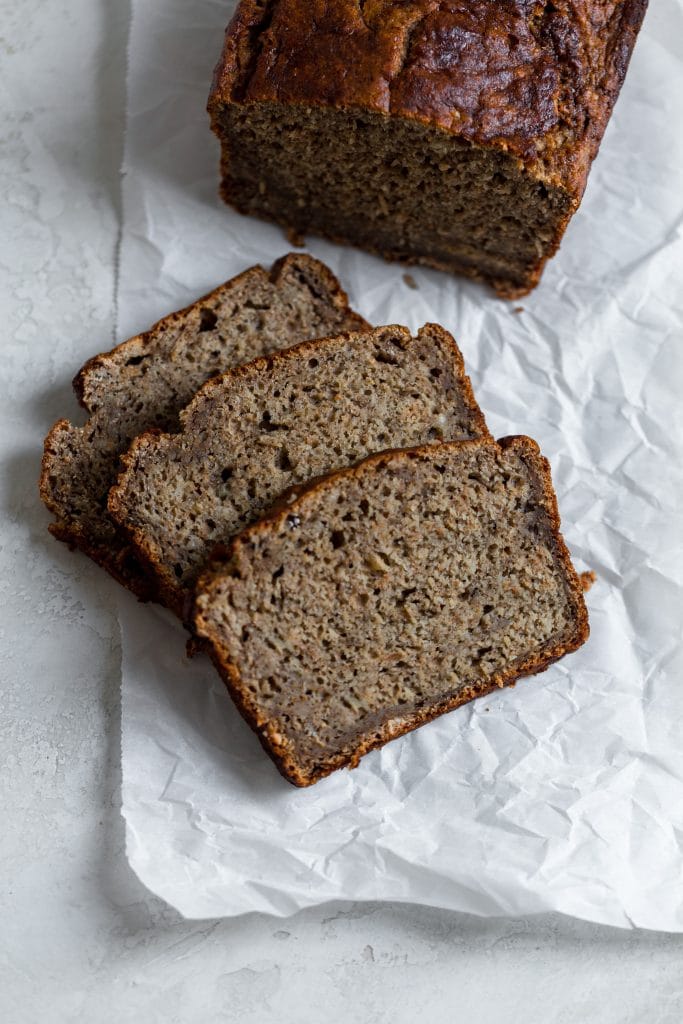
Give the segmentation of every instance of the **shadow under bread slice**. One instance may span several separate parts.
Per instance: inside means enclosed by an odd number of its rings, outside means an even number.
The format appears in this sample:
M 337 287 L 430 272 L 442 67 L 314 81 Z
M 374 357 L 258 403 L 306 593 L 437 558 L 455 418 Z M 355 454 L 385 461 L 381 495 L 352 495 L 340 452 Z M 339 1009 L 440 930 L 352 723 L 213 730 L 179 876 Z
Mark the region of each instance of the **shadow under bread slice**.
M 364 320 L 352 311 L 337 279 L 322 263 L 304 254 L 289 254 L 267 271 L 257 265 L 185 308 L 164 318 L 148 331 L 88 361 L 73 380 L 76 394 L 90 416 L 83 427 L 62 419 L 54 425 L 45 441 L 39 493 L 56 520 L 49 528 L 56 537 L 84 551 L 140 597 L 150 597 L 150 583 L 126 541 L 109 516 L 106 505 L 108 493 L 120 470 L 119 457 L 137 434 L 154 427 L 166 430 L 178 430 L 178 414 L 209 377 L 270 352 L 307 339 L 368 327 Z
M 548 464 L 530 438 L 513 436 L 498 443 L 488 440 L 451 443 L 381 454 L 286 496 L 267 517 L 241 533 L 198 579 L 192 617 L 195 632 L 208 649 L 235 702 L 282 773 L 294 785 L 308 786 L 336 769 L 357 764 L 362 755 L 472 699 L 539 671 L 585 642 L 589 629 L 582 588 L 564 543 Z
M 384 449 L 489 435 L 476 402 L 455 340 L 439 326 L 427 325 L 414 338 L 406 328 L 392 326 L 305 343 L 236 369 L 207 383 L 180 416 L 179 434 L 147 433 L 137 438 L 123 459 L 125 468 L 109 496 L 109 512 L 127 534 L 137 555 L 156 579 L 161 600 L 182 616 L 186 597 L 215 544 L 229 539 L 264 513 L 284 490 Z

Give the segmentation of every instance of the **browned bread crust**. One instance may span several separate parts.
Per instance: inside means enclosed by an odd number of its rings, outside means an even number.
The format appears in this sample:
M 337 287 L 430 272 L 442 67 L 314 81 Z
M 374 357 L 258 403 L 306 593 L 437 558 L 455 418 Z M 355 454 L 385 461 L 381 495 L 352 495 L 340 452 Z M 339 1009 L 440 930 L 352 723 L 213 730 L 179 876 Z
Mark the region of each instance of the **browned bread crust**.
M 82 428 L 63 419 L 55 423 L 45 440 L 39 495 L 57 520 L 48 527 L 54 536 L 86 554 L 142 600 L 154 597 L 154 585 L 125 538 L 108 515 L 106 504 L 109 487 L 116 481 L 119 458 L 137 432 L 154 427 L 173 429 L 179 412 L 207 377 L 264 352 L 323 334 L 368 327 L 365 320 L 349 308 L 347 296 L 334 275 L 322 263 L 305 254 L 290 254 L 277 261 L 269 271 L 253 266 L 182 310 L 163 318 L 148 331 L 90 359 L 75 376 L 73 386 L 80 404 L 90 416 Z
M 211 599 L 227 576 L 241 577 L 241 569 L 259 538 L 273 538 L 296 517 L 303 519 L 309 509 L 314 510 L 322 492 L 334 489 L 339 481 L 354 477 L 361 481 L 388 466 L 426 460 L 438 462 L 456 449 L 495 448 L 497 443 L 487 439 L 465 441 L 383 453 L 371 456 L 356 466 L 330 474 L 305 486 L 292 488 L 277 503 L 269 514 L 237 536 L 227 547 L 217 549 L 205 571 L 198 579 L 188 615 L 238 708 L 283 776 L 296 786 L 309 786 L 341 767 L 355 767 L 363 755 L 447 712 L 498 688 L 514 685 L 517 679 L 541 672 L 554 662 L 581 646 L 590 634 L 582 584 L 573 566 L 560 529 L 560 519 L 548 461 L 541 456 L 536 442 L 524 435 L 502 438 L 497 445 L 515 452 L 528 464 L 537 486 L 537 504 L 542 508 L 552 540 L 558 573 L 562 573 L 572 617 L 571 630 L 557 642 L 548 642 L 540 653 L 521 660 L 483 682 L 467 686 L 442 700 L 403 716 L 391 716 L 357 744 L 352 751 L 346 750 L 312 769 L 303 765 L 276 721 L 265 712 L 245 683 L 234 653 L 211 618 Z
M 257 105 L 371 113 L 381 118 L 412 122 L 513 160 L 526 175 L 565 200 L 552 226 L 552 236 L 540 238 L 537 265 L 526 269 L 523 283 L 488 278 L 502 296 L 522 295 L 537 283 L 545 262 L 556 250 L 570 217 L 579 205 L 589 172 L 620 89 L 648 0 L 557 0 L 552 4 L 531 0 L 283 0 L 242 0 L 227 30 L 223 54 L 217 66 L 208 105 L 214 131 L 223 141 L 223 193 L 225 200 L 245 209 L 241 188 L 232 177 L 229 133 L 222 121 L 226 110 L 242 108 L 246 116 Z M 377 244 L 315 223 L 308 229 L 371 248 L 387 256 L 453 270 L 456 259 L 447 261 L 427 252 L 422 255 L 396 252 L 378 239 Z M 247 209 L 299 231 L 306 228 L 304 221 L 292 224 L 277 202 Z M 475 277 L 487 276 L 465 264 L 456 269 Z

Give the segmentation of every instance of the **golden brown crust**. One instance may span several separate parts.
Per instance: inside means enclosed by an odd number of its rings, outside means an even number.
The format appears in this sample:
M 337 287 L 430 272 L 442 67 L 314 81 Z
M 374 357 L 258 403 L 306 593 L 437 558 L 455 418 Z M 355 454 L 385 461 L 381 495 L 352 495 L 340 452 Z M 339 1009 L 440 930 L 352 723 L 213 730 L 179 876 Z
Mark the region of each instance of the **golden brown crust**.
M 597 576 L 596 571 L 591 570 L 580 573 L 580 579 L 582 588 L 585 594 L 590 591 L 597 580 Z
M 128 540 L 131 551 L 154 581 L 155 598 L 183 619 L 185 610 L 186 593 L 161 559 L 157 547 L 149 536 L 128 522 L 125 500 L 128 472 L 134 472 L 137 460 L 151 441 L 157 439 L 161 432 L 157 430 L 150 430 L 138 436 L 120 460 L 122 466 L 117 482 L 109 492 L 108 511 Z M 180 415 L 181 427 L 191 418 L 195 407 L 211 395 L 212 391 L 222 389 L 226 380 L 246 380 L 263 372 L 267 372 L 276 364 L 298 358 L 310 351 L 312 355 L 324 344 L 338 345 L 341 339 L 351 337 L 355 332 L 345 332 L 333 338 L 304 341 L 288 349 L 280 350 L 254 360 L 207 381 Z M 465 371 L 464 360 L 454 338 L 438 324 L 426 324 L 418 330 L 417 338 L 427 331 L 436 334 L 451 351 L 464 404 L 472 417 L 473 422 L 482 437 L 491 438 L 490 432 L 474 395 L 470 380 Z M 395 325 L 376 329 L 401 333 L 408 341 L 412 334 L 404 327 Z
M 648 0 L 555 0 L 554 4 L 528 0 L 325 0 L 242 0 L 226 33 L 225 46 L 214 79 L 208 106 L 216 129 L 221 109 L 227 105 L 267 102 L 364 110 L 418 121 L 481 146 L 494 146 L 519 160 L 534 177 L 564 190 L 579 203 L 588 173 L 620 89 Z
M 541 655 L 523 660 L 506 673 L 496 675 L 486 684 L 471 686 L 436 704 L 401 718 L 394 718 L 362 741 L 351 754 L 331 759 L 311 774 L 306 774 L 290 752 L 287 742 L 263 716 L 242 682 L 239 670 L 228 648 L 213 638 L 203 626 L 201 610 L 196 603 L 197 595 L 211 592 L 217 585 L 220 575 L 235 556 L 240 545 L 247 545 L 255 536 L 280 528 L 288 516 L 295 513 L 299 504 L 323 489 L 333 487 L 338 478 L 365 474 L 369 467 L 380 466 L 388 460 L 432 457 L 442 448 L 495 446 L 496 442 L 485 438 L 381 453 L 369 457 L 354 467 L 333 472 L 309 484 L 290 489 L 266 516 L 240 534 L 225 548 L 214 552 L 213 561 L 199 579 L 195 588 L 195 604 L 188 617 L 197 636 L 202 640 L 238 709 L 254 732 L 282 775 L 295 786 L 309 786 L 342 767 L 355 767 L 365 754 L 478 697 L 502 687 L 513 685 L 520 678 L 540 673 L 565 655 L 577 649 L 589 638 L 589 625 L 581 581 L 574 568 L 560 530 L 560 519 L 548 461 L 541 456 L 536 442 L 525 436 L 513 436 L 499 439 L 497 445 L 515 450 L 523 460 L 534 459 L 534 473 L 540 468 L 539 489 L 549 520 L 557 558 L 566 575 L 569 594 L 575 611 L 575 628 L 571 636 L 545 650 Z
M 57 520 L 48 527 L 53 536 L 87 555 L 141 600 L 161 599 L 165 603 L 164 595 L 158 595 L 154 579 L 147 572 L 122 531 L 109 546 L 98 543 L 80 521 L 64 519 L 62 506 L 56 502 L 50 482 L 50 475 L 58 472 L 61 455 L 59 444 L 60 436 L 75 431 L 85 437 L 90 421 L 77 429 L 65 418 L 54 423 L 45 440 L 38 494 Z M 80 404 L 89 414 L 93 414 L 95 397 L 91 385 L 99 371 L 123 363 L 128 355 L 137 356 L 163 332 L 169 332 L 195 308 L 202 305 L 212 306 L 227 286 L 222 284 L 186 307 L 162 318 L 147 331 L 89 359 L 73 378 L 73 387 Z M 334 275 L 324 264 L 306 254 L 290 253 L 277 260 L 267 273 L 274 285 L 293 268 L 300 266 L 313 269 L 325 288 L 326 299 L 360 330 L 370 327 L 364 319 L 350 309 L 347 295 Z M 228 287 L 237 288 L 257 271 L 265 274 L 261 267 L 250 267 L 226 283 Z

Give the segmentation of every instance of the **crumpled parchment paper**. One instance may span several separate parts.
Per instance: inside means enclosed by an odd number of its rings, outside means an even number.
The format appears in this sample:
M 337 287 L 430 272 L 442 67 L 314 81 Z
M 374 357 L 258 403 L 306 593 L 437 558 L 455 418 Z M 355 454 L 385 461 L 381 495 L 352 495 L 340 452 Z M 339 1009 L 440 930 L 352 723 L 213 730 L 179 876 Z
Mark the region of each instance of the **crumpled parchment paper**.
M 374 323 L 439 321 L 457 336 L 493 433 L 530 433 L 551 460 L 566 537 L 579 569 L 594 568 L 599 578 L 588 597 L 593 637 L 581 651 L 539 676 L 459 710 L 366 757 L 358 770 L 341 772 L 305 791 L 283 782 L 238 714 L 206 658 L 186 660 L 182 628 L 164 611 L 119 597 L 123 639 L 123 801 L 129 861 L 143 882 L 188 917 L 229 916 L 255 910 L 281 915 L 332 899 L 411 901 L 486 915 L 556 911 L 609 924 L 683 931 L 683 457 L 683 257 L 682 6 L 674 0 L 660 0 L 651 6 L 622 95 L 592 173 L 585 200 L 536 292 L 517 303 L 502 302 L 477 285 L 411 267 L 412 288 L 401 267 L 311 238 L 310 250 L 337 271 L 355 306 Z M 279 229 L 231 213 L 217 199 L 218 151 L 203 112 L 211 74 L 233 4 L 208 0 L 135 0 L 133 7 L 119 304 L 121 339 L 257 261 L 267 265 L 289 248 Z

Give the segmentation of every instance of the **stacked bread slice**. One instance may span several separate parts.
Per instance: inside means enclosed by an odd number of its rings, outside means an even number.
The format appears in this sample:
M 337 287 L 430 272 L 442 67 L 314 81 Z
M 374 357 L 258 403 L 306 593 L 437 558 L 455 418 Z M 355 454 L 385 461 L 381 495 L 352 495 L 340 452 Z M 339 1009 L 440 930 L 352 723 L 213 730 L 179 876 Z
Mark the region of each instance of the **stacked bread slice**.
M 339 767 L 356 764 L 363 753 L 479 695 L 537 671 L 584 642 L 589 632 L 581 587 L 564 545 L 548 465 L 530 438 L 492 439 L 472 391 L 457 344 L 443 328 L 428 324 L 415 335 L 396 325 L 371 329 L 352 311 L 332 274 L 314 260 L 287 257 L 268 275 L 257 267 L 141 337 L 89 362 L 76 380 L 90 417 L 84 429 L 59 421 L 46 440 L 41 493 L 58 520 L 52 532 L 82 548 L 140 596 L 153 597 L 172 608 L 207 647 L 232 696 L 284 776 L 296 785 L 309 785 Z
M 120 470 L 119 460 L 136 436 L 147 429 L 177 430 L 179 414 L 205 380 L 255 358 L 308 339 L 366 327 L 365 320 L 349 308 L 347 297 L 332 273 L 323 264 L 304 254 L 291 254 L 276 262 L 269 272 L 256 265 L 186 308 L 164 318 L 149 330 L 88 361 L 74 379 L 74 389 L 89 418 L 83 427 L 62 419 L 55 424 L 46 439 L 40 487 L 41 496 L 56 520 L 49 528 L 56 537 L 83 551 L 141 597 L 153 597 L 152 581 L 107 512 L 107 495 Z
M 216 554 L 195 588 L 194 622 L 198 635 L 208 641 L 215 663 L 237 703 L 284 775 L 297 785 L 309 785 L 343 765 L 355 765 L 364 753 L 478 696 L 540 671 L 587 638 L 587 617 L 581 588 L 558 529 L 559 520 L 547 462 L 531 439 L 517 436 L 499 444 L 489 439 L 435 444 L 376 455 L 285 498 L 267 517 L 240 534 L 222 555 Z
M 146 433 L 137 438 L 123 459 L 125 468 L 109 496 L 108 511 L 126 533 L 158 584 L 160 597 L 181 616 L 197 575 L 217 543 L 223 543 L 266 512 L 284 489 L 357 462 L 380 450 L 416 446 L 432 441 L 471 439 L 489 435 L 483 417 L 474 399 L 459 350 L 449 334 L 430 324 L 413 337 L 404 327 L 385 327 L 308 342 L 253 362 L 206 383 L 180 416 L 180 433 Z

